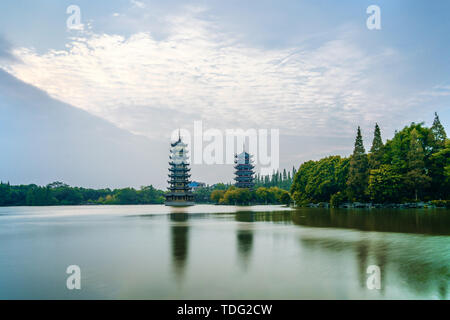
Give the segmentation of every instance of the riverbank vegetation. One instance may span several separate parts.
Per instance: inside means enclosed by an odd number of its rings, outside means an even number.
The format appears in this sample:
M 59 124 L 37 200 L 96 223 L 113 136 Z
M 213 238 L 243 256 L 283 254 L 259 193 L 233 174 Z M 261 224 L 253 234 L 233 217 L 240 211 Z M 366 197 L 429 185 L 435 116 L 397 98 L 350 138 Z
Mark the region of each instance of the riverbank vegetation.
M 65 205 L 98 204 L 159 204 L 164 203 L 164 192 L 156 189 L 152 186 L 148 186 L 142 187 L 138 190 L 133 188 L 113 189 L 92 189 L 76 187 L 72 187 L 60 182 L 55 182 L 45 186 L 38 186 L 34 184 L 28 185 L 11 186 L 7 183 L 0 183 L 0 206 L 26 206 Z
M 393 138 L 383 143 L 379 126 L 375 125 L 374 136 L 370 150 L 367 154 L 364 147 L 360 128 L 358 127 L 353 153 L 350 157 L 331 156 L 315 161 L 309 161 L 302 164 L 294 178 L 290 191 L 293 199 L 298 206 L 324 202 L 336 207 L 349 202 L 353 203 L 357 202 L 364 203 L 370 202 L 382 204 L 427 201 L 447 207 L 450 190 L 450 142 L 436 113 L 433 125 L 429 128 L 422 123 L 414 123 L 396 132 Z
M 259 204 L 284 204 L 288 205 L 290 203 L 291 199 L 289 192 L 285 190 L 278 187 L 269 187 L 271 188 L 262 187 L 252 190 L 247 189 L 243 188 L 237 188 L 232 186 L 225 190 L 214 190 L 211 194 L 210 198 L 213 202 L 217 204 L 236 205 Z

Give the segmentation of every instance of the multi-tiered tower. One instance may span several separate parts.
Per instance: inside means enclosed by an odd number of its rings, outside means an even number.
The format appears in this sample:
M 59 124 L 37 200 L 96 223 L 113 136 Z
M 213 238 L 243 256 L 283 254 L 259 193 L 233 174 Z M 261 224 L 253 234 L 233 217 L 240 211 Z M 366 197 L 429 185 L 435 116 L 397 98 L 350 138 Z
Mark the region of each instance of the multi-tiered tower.
M 234 179 L 236 181 L 234 185 L 238 188 L 247 188 L 251 189 L 254 185 L 254 173 L 253 171 L 254 167 L 252 157 L 249 153 L 243 151 L 242 153 L 235 155 L 235 164 L 234 168 L 236 169 L 235 174 L 236 175 Z
M 183 143 L 180 134 L 178 139 L 175 143 L 171 143 L 169 169 L 169 191 L 165 196 L 166 198 L 165 205 L 172 206 L 187 206 L 194 205 L 194 197 L 191 191 L 191 187 L 188 186 L 190 182 L 189 180 L 190 174 L 189 175 L 190 170 L 188 162 L 188 157 L 187 144 Z

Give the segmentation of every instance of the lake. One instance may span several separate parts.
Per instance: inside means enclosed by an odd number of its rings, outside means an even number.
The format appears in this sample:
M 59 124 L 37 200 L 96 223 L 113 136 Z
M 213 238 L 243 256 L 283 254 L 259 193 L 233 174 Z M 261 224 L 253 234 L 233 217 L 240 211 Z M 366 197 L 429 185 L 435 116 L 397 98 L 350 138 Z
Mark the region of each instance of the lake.
M 450 210 L 427 209 L 423 210 L 339 209 L 304 208 L 295 210 L 279 206 L 261 206 L 245 207 L 202 205 L 185 208 L 172 208 L 159 205 L 129 206 L 7 207 L 0 208 L 0 299 L 287 299 L 450 299 Z M 81 290 L 67 290 L 66 285 L 66 267 L 77 264 L 81 270 Z M 368 267 L 373 265 L 379 268 L 380 289 L 368 289 Z

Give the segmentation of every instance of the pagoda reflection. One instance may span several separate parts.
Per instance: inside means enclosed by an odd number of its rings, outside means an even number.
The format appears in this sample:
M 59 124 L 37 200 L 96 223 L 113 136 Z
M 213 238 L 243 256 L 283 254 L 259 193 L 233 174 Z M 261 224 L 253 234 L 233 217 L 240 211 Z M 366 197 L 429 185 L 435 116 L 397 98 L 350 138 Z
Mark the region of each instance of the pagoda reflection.
M 171 223 L 170 226 L 170 233 L 173 270 L 176 276 L 180 279 L 182 278 L 185 271 L 186 266 L 187 262 L 189 245 L 189 232 L 188 215 L 187 213 L 177 212 L 169 215 Z

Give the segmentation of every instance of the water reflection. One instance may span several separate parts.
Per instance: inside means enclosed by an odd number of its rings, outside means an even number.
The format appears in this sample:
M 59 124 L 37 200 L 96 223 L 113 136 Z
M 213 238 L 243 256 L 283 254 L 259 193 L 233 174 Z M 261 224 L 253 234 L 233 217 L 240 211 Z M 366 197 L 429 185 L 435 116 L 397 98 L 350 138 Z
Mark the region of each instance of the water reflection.
M 176 213 L 171 213 L 169 216 L 171 222 L 170 227 L 171 248 L 172 252 L 172 263 L 175 276 L 180 280 L 183 278 L 184 271 L 186 266 L 188 256 L 189 242 L 189 226 L 188 221 L 189 217 L 187 213 L 181 211 Z
M 239 258 L 239 261 L 245 271 L 247 270 L 249 265 L 251 253 L 253 248 L 253 238 L 254 238 L 252 226 L 247 224 L 243 224 L 245 225 L 238 226 L 237 233 L 237 250 Z M 240 212 L 235 215 L 235 220 L 239 222 L 255 222 L 255 214 L 252 212 Z
M 355 261 L 356 270 L 355 275 L 361 290 L 367 290 L 367 268 L 371 265 L 376 265 L 380 268 L 381 276 L 381 288 L 378 292 L 382 295 L 386 295 L 386 288 L 398 286 L 405 286 L 419 296 L 433 296 L 440 299 L 447 299 L 450 280 L 450 248 L 446 235 L 450 235 L 450 215 L 443 211 L 423 210 L 333 210 L 312 208 L 295 210 L 290 212 L 243 212 L 236 214 L 235 220 L 241 222 L 271 222 L 277 224 L 291 224 L 307 227 L 330 228 L 335 230 L 330 232 L 309 230 L 300 234 L 300 248 L 307 248 L 314 256 L 318 254 L 326 256 L 330 253 L 337 253 L 350 261 Z M 248 265 L 249 257 L 255 241 L 252 226 L 241 226 L 237 232 L 238 251 L 243 261 Z M 362 233 L 348 233 L 347 229 L 362 230 Z M 396 232 L 385 236 L 381 232 Z M 405 233 L 417 234 L 405 237 Z M 363 231 L 378 231 L 375 233 L 367 233 Z M 440 243 L 442 250 L 436 250 Z M 424 236 L 427 234 L 435 235 L 434 237 Z
M 98 298 L 155 299 L 373 299 L 449 299 L 450 269 L 450 210 L 331 210 L 316 208 L 282 211 L 275 207 L 239 208 L 239 212 L 230 206 L 198 206 L 171 210 L 163 206 L 106 206 L 92 208 L 87 206 L 74 208 L 7 208 L 16 214 L 9 217 L 0 217 L 0 299 L 73 298 L 73 293 L 66 290 L 65 266 L 74 262 L 82 266 L 85 275 L 84 286 L 78 297 L 85 299 Z M 378 265 L 381 270 L 381 290 L 367 290 L 367 267 L 371 265 Z M 66 215 L 68 209 L 79 211 L 79 215 Z
M 406 233 L 415 233 L 441 235 L 450 235 L 450 214 L 444 210 L 420 209 L 415 210 L 413 209 L 404 210 L 394 209 L 375 209 L 371 210 L 357 209 L 353 210 L 349 209 L 332 209 L 310 208 L 302 208 L 291 212 L 291 216 L 293 224 L 315 227 L 352 228 L 367 231 L 399 232 Z
M 368 265 L 368 252 L 369 250 L 367 241 L 363 241 L 365 240 L 359 242 L 356 246 L 356 251 L 357 257 L 356 261 L 358 262 L 358 273 L 359 283 L 361 288 L 365 288 L 366 286 L 366 276 L 367 278 L 366 272 Z

